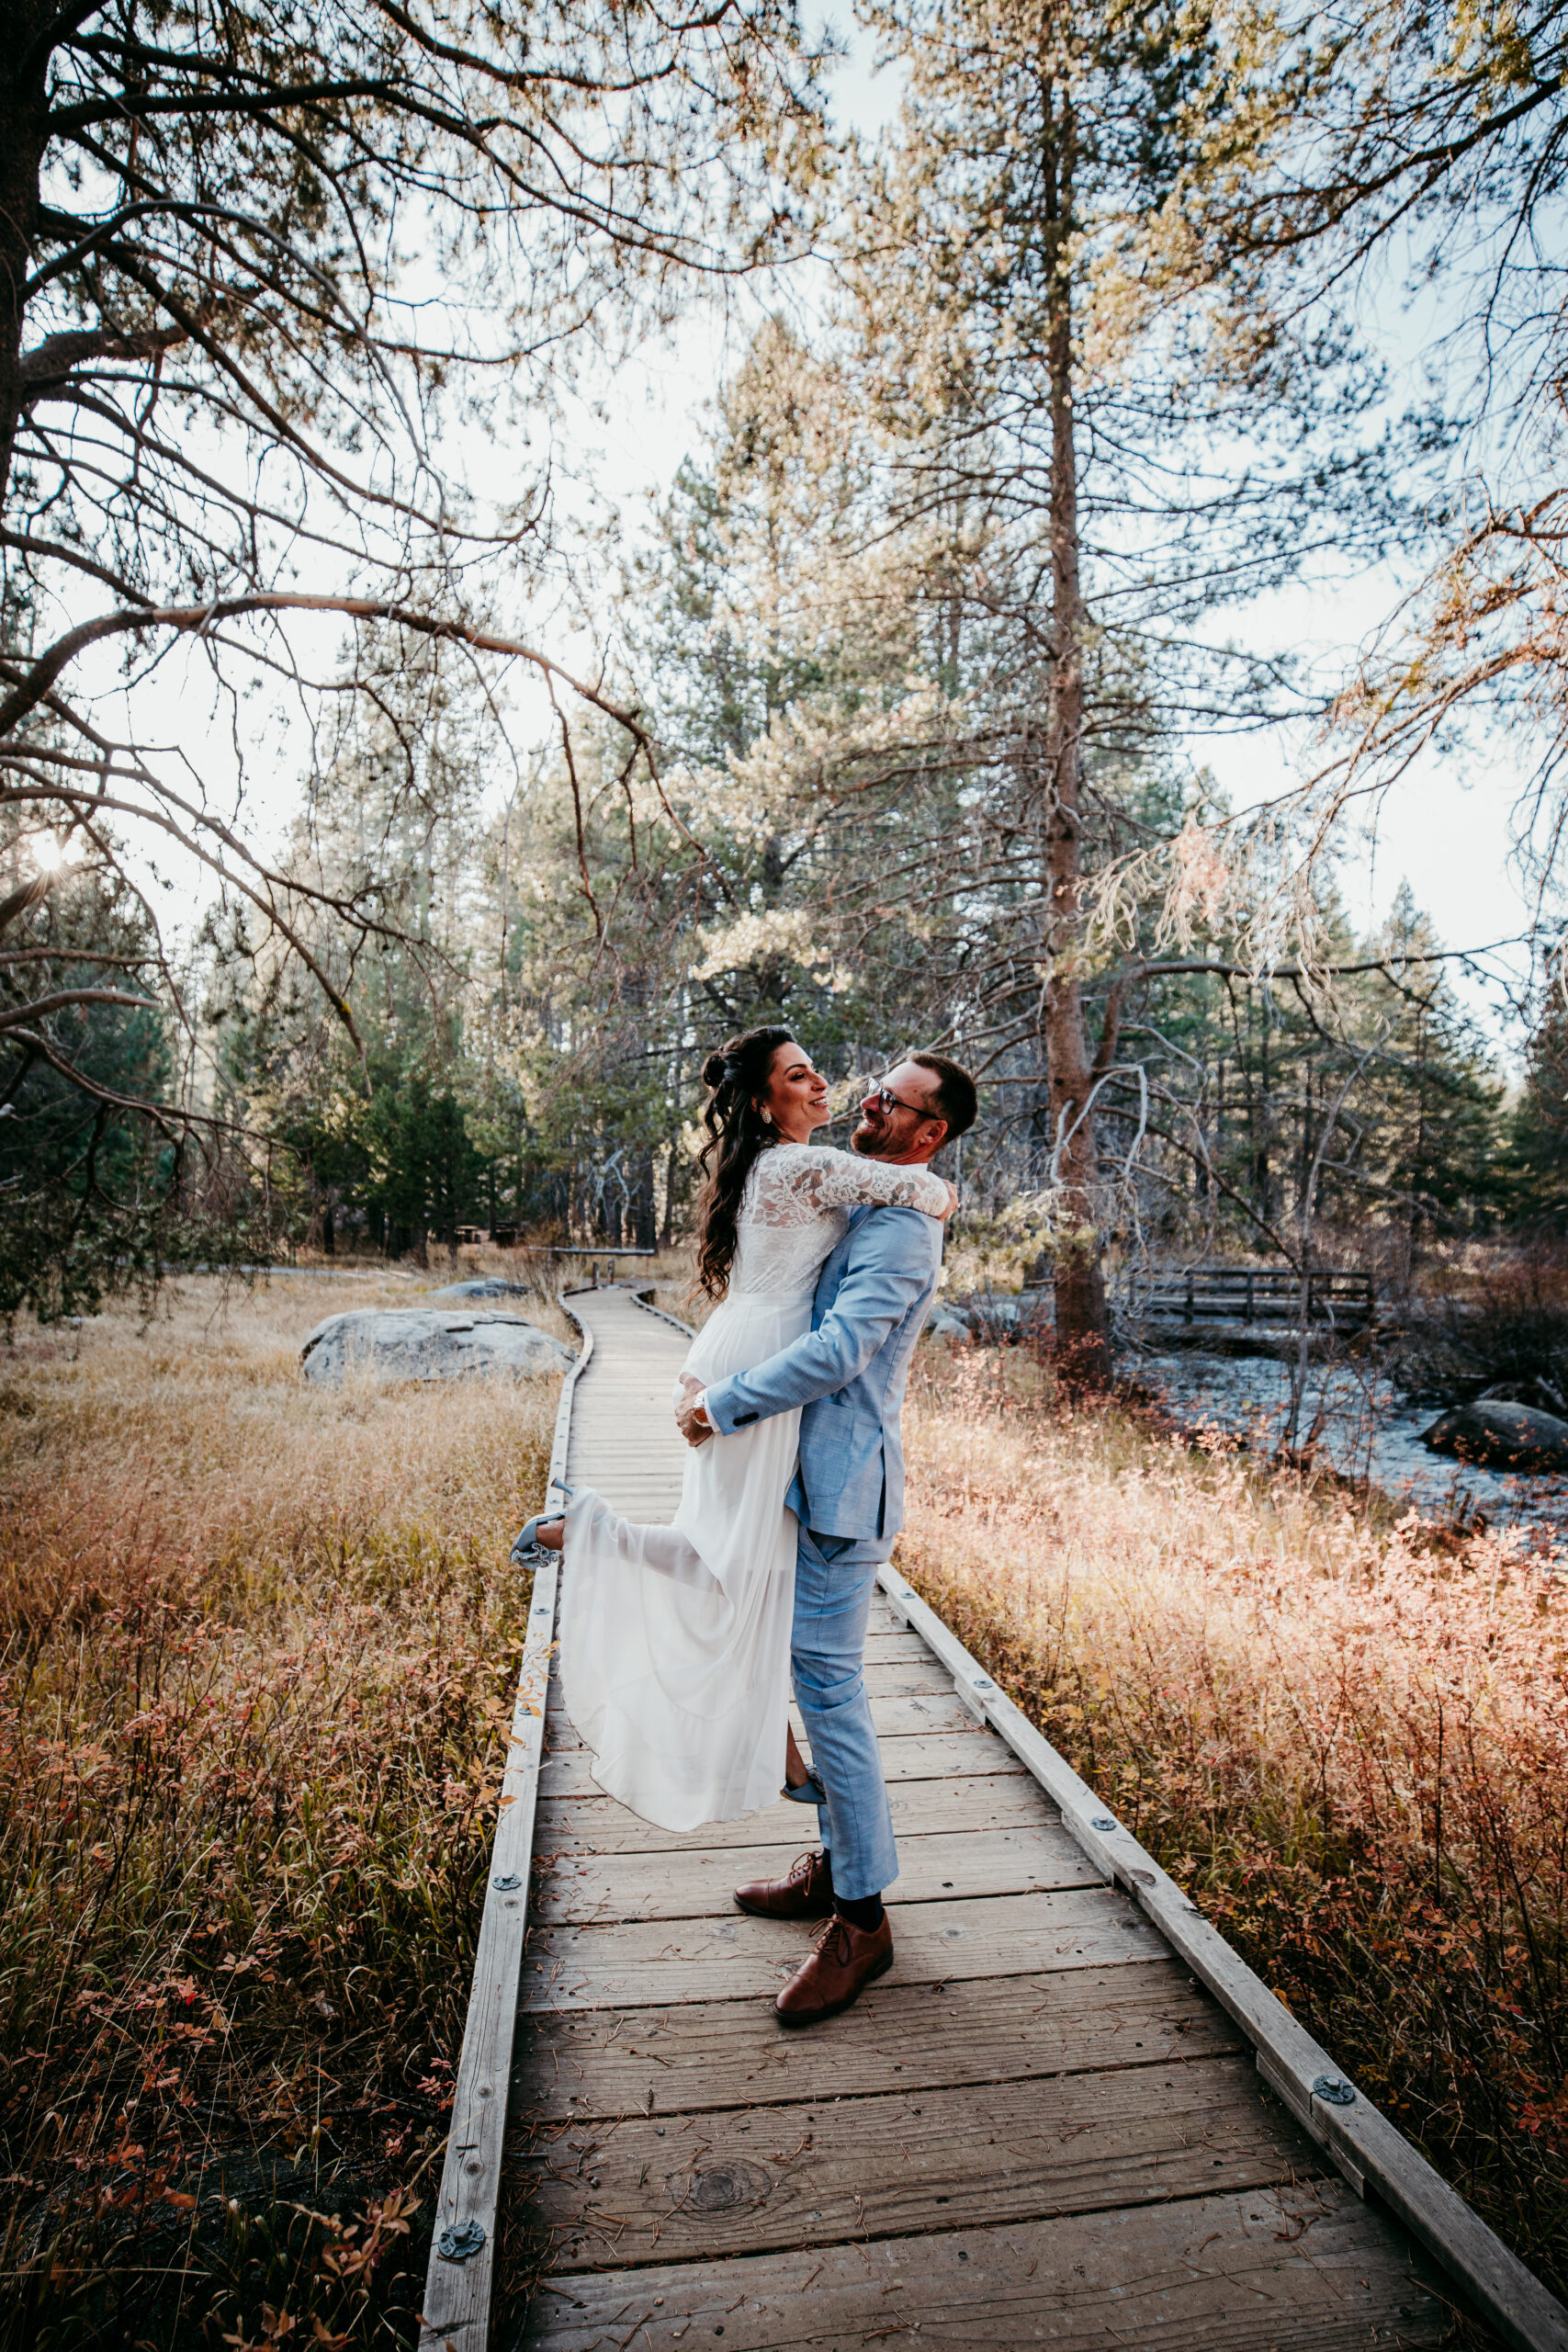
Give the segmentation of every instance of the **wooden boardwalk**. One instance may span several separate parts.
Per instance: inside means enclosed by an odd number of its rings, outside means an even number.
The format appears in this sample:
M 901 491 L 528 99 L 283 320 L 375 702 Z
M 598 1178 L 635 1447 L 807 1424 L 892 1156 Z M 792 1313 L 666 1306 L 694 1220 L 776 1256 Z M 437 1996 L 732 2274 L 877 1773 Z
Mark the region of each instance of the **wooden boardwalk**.
M 899 1843 L 895 1969 L 842 2018 L 805 2032 L 780 2030 L 768 2005 L 816 1932 L 736 1911 L 735 1882 L 784 1869 L 816 1838 L 813 1814 L 783 1802 L 753 1819 L 679 1837 L 648 1825 L 595 1790 L 581 1747 L 537 1670 L 520 1702 L 516 1810 L 501 1820 L 494 1884 L 517 1883 L 503 1864 L 531 1826 L 534 1864 L 525 1950 L 518 1895 L 491 1896 L 511 1946 L 482 1941 L 441 2211 L 450 2227 L 488 2212 L 491 2235 L 474 2264 L 432 2258 L 423 2344 L 465 2352 L 838 2352 L 885 2345 L 1191 2352 L 1438 2346 L 1453 2338 L 1455 2308 L 1424 2237 L 1512 2346 L 1568 2347 L 1565 2316 L 1301 2031 L 891 1569 L 874 1605 L 866 1664 Z M 570 1297 L 592 1347 L 564 1415 L 555 1475 L 594 1486 L 630 1515 L 666 1520 L 678 1495 L 682 1453 L 668 1407 L 685 1338 L 619 1289 Z M 511 2043 L 510 2119 L 502 2153 L 499 2052 Z M 547 1633 L 555 1578 L 544 1571 L 536 1599 Z

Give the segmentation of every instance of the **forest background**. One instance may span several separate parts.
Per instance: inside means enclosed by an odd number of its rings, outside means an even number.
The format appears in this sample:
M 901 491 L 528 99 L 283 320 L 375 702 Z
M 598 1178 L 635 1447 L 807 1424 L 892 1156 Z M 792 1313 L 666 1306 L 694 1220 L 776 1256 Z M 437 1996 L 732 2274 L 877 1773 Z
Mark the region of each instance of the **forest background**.
M 466 1226 L 649 1245 L 689 1216 L 696 1063 L 719 1034 L 784 1018 L 841 1087 L 918 1039 L 976 1067 L 987 1107 L 962 1162 L 973 1227 L 1055 1275 L 1058 1337 L 1103 1371 L 1111 1306 L 1168 1255 L 1369 1256 L 1401 1282 L 1428 1244 L 1562 1216 L 1563 1159 L 1557 937 L 1560 22 L 1501 18 L 1030 6 L 864 13 L 903 103 L 873 141 L 833 130 L 829 52 L 786 13 L 737 16 L 702 35 L 567 9 L 525 74 L 483 39 L 319 31 L 257 11 L 281 43 L 267 81 L 191 14 L 179 52 L 49 19 L 13 96 L 31 229 L 10 363 L 5 557 L 0 1309 L 65 1313 L 161 1262 L 270 1255 L 292 1240 L 421 1255 Z M 1450 952 L 1404 888 L 1371 936 L 1356 935 L 1337 883 L 1359 823 L 1436 749 L 1513 775 L 1529 922 L 1512 989 L 1527 1075 L 1508 1098 L 1490 1036 L 1445 975 Z M 739 356 L 649 528 L 599 532 L 568 432 L 637 348 L 696 302 L 725 305 Z M 1404 585 L 1386 627 L 1337 678 L 1263 633 L 1269 597 L 1360 571 Z M 1190 747 L 1224 732 L 1279 738 L 1295 768 L 1273 801 L 1233 811 Z M 509 106 L 479 125 L 468 85 L 513 74 Z M 1381 328 L 1405 303 L 1402 370 Z

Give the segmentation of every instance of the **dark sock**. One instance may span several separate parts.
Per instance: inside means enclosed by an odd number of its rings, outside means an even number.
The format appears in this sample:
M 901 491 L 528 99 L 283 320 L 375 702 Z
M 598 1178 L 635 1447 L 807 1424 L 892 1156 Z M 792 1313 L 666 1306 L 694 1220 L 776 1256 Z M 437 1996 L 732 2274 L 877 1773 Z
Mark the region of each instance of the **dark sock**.
M 833 1900 L 836 1913 L 856 1928 L 867 1933 L 874 1933 L 883 1922 L 884 1907 L 880 1894 L 851 1899 L 835 1894 Z

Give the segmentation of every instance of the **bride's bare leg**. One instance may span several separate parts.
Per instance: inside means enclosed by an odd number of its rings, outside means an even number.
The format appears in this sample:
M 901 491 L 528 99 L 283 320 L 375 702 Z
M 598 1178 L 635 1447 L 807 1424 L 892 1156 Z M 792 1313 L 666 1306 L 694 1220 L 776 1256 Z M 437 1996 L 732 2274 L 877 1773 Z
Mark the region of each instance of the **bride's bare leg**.
M 559 1551 L 563 1548 L 564 1537 L 564 1519 L 543 1524 L 538 1528 L 535 1541 L 543 1548 Z
M 797 1789 L 805 1784 L 810 1776 L 798 1749 L 792 1726 L 786 1726 L 786 1759 L 785 1771 L 786 1786 Z

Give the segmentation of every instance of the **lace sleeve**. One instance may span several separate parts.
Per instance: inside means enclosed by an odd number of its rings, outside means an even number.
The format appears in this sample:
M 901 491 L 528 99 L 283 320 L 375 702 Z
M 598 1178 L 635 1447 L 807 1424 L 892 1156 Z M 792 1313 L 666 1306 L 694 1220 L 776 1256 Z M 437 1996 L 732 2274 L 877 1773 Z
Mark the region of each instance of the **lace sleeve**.
M 869 1204 L 910 1206 L 939 1219 L 948 1207 L 947 1184 L 925 1169 L 891 1166 L 828 1147 L 802 1146 L 778 1157 L 777 1179 L 794 1200 L 818 1213 Z

